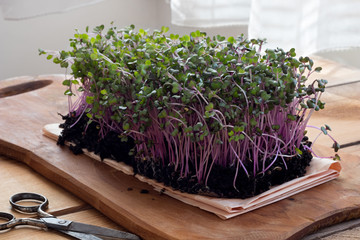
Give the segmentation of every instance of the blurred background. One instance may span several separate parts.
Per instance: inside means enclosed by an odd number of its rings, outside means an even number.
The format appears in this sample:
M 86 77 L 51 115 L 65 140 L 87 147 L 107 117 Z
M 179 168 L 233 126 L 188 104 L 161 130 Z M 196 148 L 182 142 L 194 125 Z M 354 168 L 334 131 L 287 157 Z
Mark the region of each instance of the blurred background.
M 75 30 L 84 31 L 87 25 L 91 29 L 96 26 L 103 24 L 108 27 L 112 21 L 119 28 L 134 24 L 137 30 L 140 28 L 152 30 L 166 26 L 170 28 L 169 33 L 187 34 L 195 30 L 205 31 L 209 35 L 237 36 L 241 34 L 251 38 L 267 38 L 268 43 L 265 47 L 272 48 L 280 47 L 286 50 L 294 47 L 300 55 L 318 55 L 360 69 L 360 1 L 354 0 L 335 1 L 331 0 L 295 0 L 291 1 L 281 0 L 268 1 L 264 0 L 0 0 L 0 80 L 20 76 L 34 76 L 53 73 L 64 74 L 65 70 L 49 61 L 43 56 L 38 56 L 38 49 L 55 50 L 69 49 L 69 39 L 73 37 Z

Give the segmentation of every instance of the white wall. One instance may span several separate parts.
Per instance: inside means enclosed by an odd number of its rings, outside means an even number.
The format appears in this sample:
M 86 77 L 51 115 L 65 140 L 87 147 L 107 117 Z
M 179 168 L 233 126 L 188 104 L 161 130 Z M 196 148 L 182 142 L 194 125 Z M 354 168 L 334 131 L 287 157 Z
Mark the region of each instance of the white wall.
M 65 73 L 64 69 L 48 60 L 43 56 L 38 56 L 38 49 L 61 50 L 69 48 L 69 38 L 73 37 L 74 29 L 85 30 L 86 26 L 92 28 L 101 24 L 108 25 L 113 21 L 116 26 L 122 27 L 134 24 L 137 29 L 141 28 L 153 30 L 154 29 L 159 29 L 163 26 L 170 26 L 170 32 L 185 34 L 198 29 L 192 28 L 180 27 L 171 25 L 171 19 L 170 5 L 167 0 L 105 0 L 102 2 L 59 14 L 53 14 L 24 20 L 12 21 L 4 20 L 0 12 L 0 80 L 8 78 L 27 75 L 30 76 L 35 76 L 43 74 Z M 239 26 L 235 27 L 230 27 L 199 29 L 208 33 L 208 35 L 214 35 L 219 34 L 227 36 L 236 36 L 242 33 L 247 34 L 247 26 Z

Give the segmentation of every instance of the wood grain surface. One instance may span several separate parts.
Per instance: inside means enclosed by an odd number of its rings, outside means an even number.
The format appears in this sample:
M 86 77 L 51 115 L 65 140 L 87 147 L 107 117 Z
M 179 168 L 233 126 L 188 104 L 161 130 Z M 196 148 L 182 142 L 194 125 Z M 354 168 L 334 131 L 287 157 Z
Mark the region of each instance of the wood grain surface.
M 0 192 L 0 211 L 12 213 L 16 218 L 31 217 L 38 217 L 32 214 L 22 214 L 10 208 L 9 199 L 13 194 L 21 192 L 32 192 L 39 193 L 45 196 L 49 199 L 49 205 L 48 212 L 60 218 L 100 226 L 121 230 L 125 230 L 86 203 L 56 184 L 49 181 L 23 163 L 0 155 L 0 173 L 1 179 Z M 45 240 L 50 239 L 55 240 L 74 239 L 54 231 L 47 231 L 43 229 L 26 226 L 20 226 L 7 231 L 0 231 L 0 239 L 15 240 L 31 240 L 35 239 L 40 240 Z
M 122 226 L 146 239 L 298 239 L 320 228 L 349 219 L 360 217 L 360 192 L 359 187 L 360 156 L 349 154 L 345 151 L 341 152 L 343 169 L 341 176 L 335 180 L 268 206 L 229 220 L 221 220 L 217 216 L 187 205 L 153 190 L 146 184 L 137 181 L 134 177 L 125 175 L 109 166 L 83 156 L 74 156 L 68 149 L 57 146 L 54 141 L 42 136 L 41 129 L 45 124 L 62 121 L 57 113 L 66 113 L 67 100 L 63 95 L 64 88 L 61 84 L 62 77 L 56 76 L 41 76 L 39 80 L 50 79 L 53 83 L 43 88 L 33 91 L 0 99 L 0 153 L 22 161 L 42 175 L 71 192 Z M 354 104 L 352 111 L 347 114 L 349 121 L 345 125 L 338 115 L 325 114 L 325 116 L 316 116 L 315 122 L 322 118 L 333 128 L 334 134 L 342 144 L 359 140 L 360 137 L 349 136 L 341 131 L 355 132 L 359 130 L 359 126 L 355 125 L 358 115 L 351 116 L 358 111 L 358 107 Z M 319 154 L 327 155 L 331 154 L 331 150 L 326 139 L 319 141 L 315 148 Z M 17 84 L 16 78 L 6 83 L 6 85 Z M 344 101 L 344 97 L 334 93 L 334 97 L 339 96 L 339 101 Z M 145 189 L 147 194 L 140 193 Z M 338 107 L 343 107 L 339 102 Z

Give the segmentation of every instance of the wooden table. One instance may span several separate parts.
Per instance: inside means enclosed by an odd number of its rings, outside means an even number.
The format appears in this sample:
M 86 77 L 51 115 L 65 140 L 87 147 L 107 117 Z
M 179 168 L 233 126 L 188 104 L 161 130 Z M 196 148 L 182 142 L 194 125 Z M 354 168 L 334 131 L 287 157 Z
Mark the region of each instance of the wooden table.
M 349 68 L 336 63 L 327 61 L 322 59 L 317 59 L 317 64 L 322 66 L 323 70 L 320 74 L 316 73 L 312 75 L 312 79 L 327 79 L 329 83 L 328 84 L 325 92 L 322 96 L 322 100 L 326 103 L 324 110 L 314 113 L 309 123 L 310 125 L 319 126 L 326 124 L 330 125 L 333 129 L 331 133 L 339 142 L 342 146 L 341 152 L 349 153 L 360 156 L 360 70 Z M 321 137 L 318 143 L 325 145 L 330 145 L 331 143 L 327 137 Z M 315 136 L 317 132 L 310 129 L 310 138 Z
M 5 104 L 0 106 L 1 116 L 6 116 L 9 121 L 0 121 L 0 154 L 5 154 L 0 159 L 0 175 L 3 181 L 0 186 L 1 196 L 0 208 L 4 206 L 1 211 L 9 211 L 8 199 L 11 194 L 21 191 L 34 191 L 46 195 L 50 200 L 50 212 L 67 219 L 116 228 L 123 225 L 146 239 L 186 239 L 203 238 L 223 239 L 224 236 L 235 236 L 234 231 L 241 233 L 235 239 L 298 239 L 322 227 L 360 216 L 360 194 L 356 187 L 359 181 L 356 171 L 360 164 L 360 150 L 358 142 L 360 138 L 360 117 L 358 91 L 355 87 L 360 76 L 359 72 L 330 62 L 319 61 L 325 70 L 319 77 L 329 79 L 329 91 L 324 97 L 327 109 L 315 115 L 310 124 L 320 126 L 326 123 L 332 127 L 334 137 L 346 147 L 342 150 L 346 172 L 337 180 L 300 194 L 267 207 L 227 221 L 221 221 L 215 216 L 157 193 L 145 184 L 137 182 L 99 163 L 92 162 L 83 156 L 72 156 L 67 149 L 61 149 L 41 136 L 39 132 L 42 125 L 58 119 L 57 112 L 66 112 L 66 99 L 53 96 L 51 91 L 41 90 L 24 93 L 25 101 L 21 98 L 6 99 Z M 36 238 L 53 239 L 60 236 L 37 230 L 24 228 L 0 234 L 8 239 L 33 239 L 36 233 Z M 331 143 L 328 139 L 323 137 L 318 140 L 319 151 L 324 153 Z M 295 214 L 297 204 L 307 205 L 309 214 L 300 217 Z M 44 103 L 44 107 L 38 115 L 35 104 L 39 104 L 39 93 L 52 104 L 50 108 L 48 103 Z M 15 83 L 26 83 L 32 79 L 26 78 L 19 78 L 3 82 L 0 88 Z M 27 114 L 18 109 L 11 112 L 7 110 L 20 105 L 24 111 L 33 111 L 35 115 Z M 74 163 L 71 169 L 64 165 L 63 157 Z M 26 166 L 29 165 L 48 179 L 45 179 Z M 329 190 L 343 200 L 333 199 L 333 195 L 327 195 Z M 149 195 L 138 194 L 141 189 L 149 190 Z M 115 188 L 110 188 L 112 181 L 120 181 Z M 26 114 L 26 120 L 16 118 L 16 116 Z M 130 183 L 135 191 L 125 191 Z M 122 208 L 120 203 L 133 206 L 129 208 Z M 206 229 L 204 221 L 211 225 L 211 229 Z M 217 228 L 224 229 L 223 235 L 218 232 Z M 161 218 L 162 223 L 154 225 L 151 221 L 159 222 Z M 4 128 L 12 129 L 8 135 Z M 334 189 L 340 188 L 342 192 L 337 193 Z M 105 189 L 100 184 L 104 184 L 110 189 Z M 29 122 L 35 129 L 28 128 Z M 309 197 L 316 199 L 309 203 Z M 118 197 L 117 201 L 113 201 L 113 196 Z M 111 222 L 107 216 L 117 223 Z M 84 176 L 85 171 L 90 176 Z M 54 185 L 50 180 L 60 185 Z
M 67 191 L 62 187 L 51 182 L 33 170 L 23 163 L 0 155 L 0 171 L 1 181 L 0 188 L 1 192 L 0 197 L 0 211 L 9 212 L 18 217 L 28 217 L 28 215 L 21 214 L 11 209 L 9 202 L 9 197 L 16 193 L 25 192 L 32 192 L 39 193 L 45 196 L 49 199 L 49 205 L 48 212 L 64 219 L 86 223 L 121 230 L 126 230 L 116 224 L 91 206 Z M 67 236 L 59 234 L 54 231 L 46 231 L 41 229 L 25 226 L 7 231 L 0 232 L 0 239 L 16 240 L 51 239 L 74 239 Z

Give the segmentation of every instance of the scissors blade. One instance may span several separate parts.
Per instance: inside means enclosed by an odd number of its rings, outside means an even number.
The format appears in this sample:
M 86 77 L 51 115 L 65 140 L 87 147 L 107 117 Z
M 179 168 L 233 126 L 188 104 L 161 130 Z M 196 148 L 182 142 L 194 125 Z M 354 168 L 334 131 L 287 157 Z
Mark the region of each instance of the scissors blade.
M 116 238 L 134 240 L 141 240 L 138 236 L 131 233 L 121 231 L 113 229 L 91 225 L 86 224 L 77 222 L 72 222 L 69 226 L 67 230 L 70 231 L 85 233 L 108 237 Z
M 59 231 L 74 238 L 81 240 L 102 240 L 102 239 L 93 235 L 89 234 L 81 233 L 77 232 L 73 232 L 64 230 L 57 229 L 57 231 Z
M 47 227 L 53 228 L 60 231 L 78 232 L 80 233 L 97 235 L 100 236 L 116 238 L 134 240 L 140 240 L 140 238 L 136 235 L 130 233 L 108 228 L 91 225 L 86 224 L 82 223 L 59 219 L 57 218 L 41 218 L 41 220 L 45 222 Z
M 45 222 L 46 226 L 53 229 L 66 231 L 77 232 L 87 234 L 91 234 L 100 236 L 116 238 L 134 240 L 140 240 L 140 238 L 136 235 L 130 233 L 117 230 L 103 227 L 76 222 L 61 219 L 50 217 L 48 218 L 41 218 L 42 221 Z

